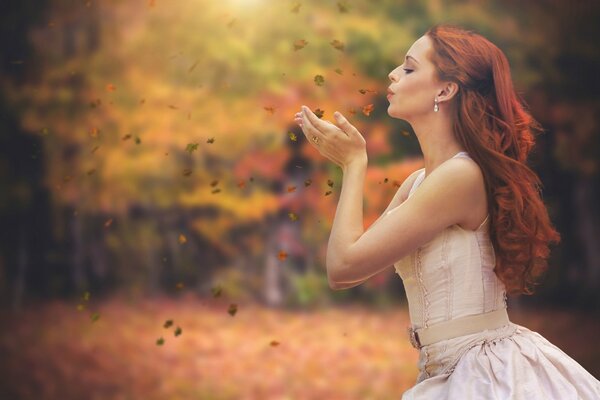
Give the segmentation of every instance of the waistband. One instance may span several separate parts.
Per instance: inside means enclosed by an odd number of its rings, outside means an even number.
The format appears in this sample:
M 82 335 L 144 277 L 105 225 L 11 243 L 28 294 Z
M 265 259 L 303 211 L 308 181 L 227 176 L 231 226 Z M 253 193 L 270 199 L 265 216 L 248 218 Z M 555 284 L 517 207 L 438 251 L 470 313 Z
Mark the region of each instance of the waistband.
M 409 326 L 408 331 L 411 344 L 414 348 L 418 349 L 436 342 L 487 330 L 497 329 L 510 323 L 506 308 L 502 308 L 491 312 L 463 317 L 447 321 L 441 322 L 425 328 L 415 329 Z

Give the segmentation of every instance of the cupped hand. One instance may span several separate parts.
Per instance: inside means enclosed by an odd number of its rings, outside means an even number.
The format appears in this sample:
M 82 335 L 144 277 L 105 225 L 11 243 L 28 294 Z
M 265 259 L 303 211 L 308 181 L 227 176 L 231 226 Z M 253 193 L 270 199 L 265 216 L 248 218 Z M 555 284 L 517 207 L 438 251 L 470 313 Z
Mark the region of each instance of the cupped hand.
M 295 115 L 295 120 L 299 125 L 310 144 L 314 146 L 321 154 L 343 168 L 357 161 L 364 161 L 367 159 L 366 142 L 364 138 L 356 128 L 339 112 L 334 113 L 337 124 L 322 120 L 313 113 L 308 107 L 302 106 L 302 110 Z

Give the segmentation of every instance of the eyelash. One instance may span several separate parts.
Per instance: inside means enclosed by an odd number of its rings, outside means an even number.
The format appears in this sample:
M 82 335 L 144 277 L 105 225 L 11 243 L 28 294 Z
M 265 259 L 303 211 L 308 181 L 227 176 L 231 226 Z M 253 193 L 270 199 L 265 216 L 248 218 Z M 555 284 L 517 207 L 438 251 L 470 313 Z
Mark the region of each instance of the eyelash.
M 413 70 L 408 69 L 404 69 L 404 70 L 407 74 L 413 71 Z

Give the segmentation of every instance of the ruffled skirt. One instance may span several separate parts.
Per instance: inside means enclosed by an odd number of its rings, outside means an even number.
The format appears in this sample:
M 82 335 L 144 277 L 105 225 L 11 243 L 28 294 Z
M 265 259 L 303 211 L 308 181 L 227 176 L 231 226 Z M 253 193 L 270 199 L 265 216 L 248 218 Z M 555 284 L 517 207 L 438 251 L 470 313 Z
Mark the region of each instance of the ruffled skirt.
M 600 400 L 600 382 L 573 359 L 538 333 L 512 322 L 500 328 L 441 341 L 420 349 L 419 366 L 420 371 L 416 385 L 403 393 L 402 400 L 458 399 L 463 400 L 475 399 L 548 400 L 566 400 L 571 399 Z

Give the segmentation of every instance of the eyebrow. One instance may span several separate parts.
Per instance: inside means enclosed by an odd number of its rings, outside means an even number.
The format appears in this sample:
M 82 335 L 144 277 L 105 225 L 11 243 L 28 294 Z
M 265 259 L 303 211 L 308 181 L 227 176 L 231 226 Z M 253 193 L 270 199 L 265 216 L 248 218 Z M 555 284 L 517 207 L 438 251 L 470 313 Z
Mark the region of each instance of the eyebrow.
M 411 59 L 418 64 L 419 64 L 417 60 L 413 57 L 410 55 L 408 55 L 404 58 L 406 59 L 410 58 Z

